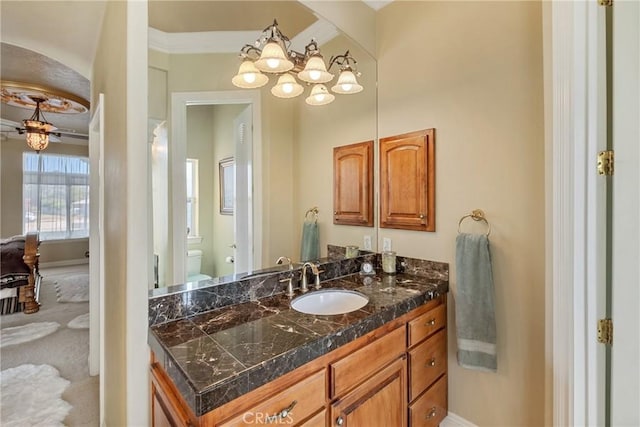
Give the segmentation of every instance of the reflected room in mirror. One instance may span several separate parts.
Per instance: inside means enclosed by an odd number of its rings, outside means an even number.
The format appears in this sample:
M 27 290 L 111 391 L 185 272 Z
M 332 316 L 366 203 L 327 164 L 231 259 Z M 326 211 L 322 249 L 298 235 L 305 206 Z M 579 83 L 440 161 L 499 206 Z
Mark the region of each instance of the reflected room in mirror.
M 317 206 L 317 228 L 320 258 L 328 256 L 327 245 L 364 247 L 365 243 L 377 242 L 376 228 L 333 224 L 333 148 L 377 139 L 376 110 L 376 63 L 371 55 L 327 21 L 319 18 L 299 2 L 257 2 L 227 1 L 188 2 L 149 0 L 149 121 L 152 165 L 153 247 L 158 263 L 158 287 L 188 282 L 192 278 L 238 277 L 274 268 L 279 257 L 287 257 L 297 264 L 301 261 L 303 231 L 307 210 Z M 261 88 L 243 89 L 231 83 L 242 62 L 240 51 L 246 44 L 252 45 L 276 18 L 279 31 L 291 41 L 290 50 L 303 53 L 313 37 L 327 67 L 332 56 L 348 53 L 357 61 L 357 82 L 364 89 L 356 94 L 336 94 L 333 102 L 325 105 L 310 105 L 306 101 L 314 85 L 298 80 L 304 92 L 293 98 L 276 97 L 272 91 L 279 79 L 272 75 Z M 218 164 L 229 157 L 235 160 L 232 170 L 233 194 L 230 207 L 226 171 L 222 182 Z M 339 68 L 335 65 L 328 70 L 334 77 L 324 84 L 330 93 L 338 81 Z M 188 174 L 187 159 L 197 160 L 197 173 Z M 173 43 L 180 39 L 192 41 L 188 43 Z

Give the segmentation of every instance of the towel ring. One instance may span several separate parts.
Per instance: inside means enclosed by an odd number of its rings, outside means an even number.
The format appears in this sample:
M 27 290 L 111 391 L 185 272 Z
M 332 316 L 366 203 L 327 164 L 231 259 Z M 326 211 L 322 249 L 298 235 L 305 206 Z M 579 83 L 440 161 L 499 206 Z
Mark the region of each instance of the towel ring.
M 309 214 L 312 214 L 313 216 L 312 218 L 317 222 L 319 211 L 318 207 L 314 207 L 306 211 L 305 216 L 305 220 L 309 219 Z
M 471 218 L 475 221 L 484 221 L 486 224 L 488 228 L 486 235 L 488 237 L 490 234 L 491 230 L 491 226 L 487 219 L 486 219 L 485 215 L 483 211 L 479 209 L 474 209 L 471 214 L 468 214 L 462 217 L 459 222 L 458 227 L 458 232 L 460 235 L 461 231 L 461 225 L 463 221 L 467 218 Z

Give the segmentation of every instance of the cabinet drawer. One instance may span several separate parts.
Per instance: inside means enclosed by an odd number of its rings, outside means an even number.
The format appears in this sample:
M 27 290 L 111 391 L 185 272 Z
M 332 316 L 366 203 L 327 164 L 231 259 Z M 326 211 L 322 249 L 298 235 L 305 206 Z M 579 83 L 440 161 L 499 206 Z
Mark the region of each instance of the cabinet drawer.
M 300 426 L 305 427 L 326 427 L 326 422 L 327 410 L 325 409 L 315 415 L 301 424 L 300 425 Z
M 446 308 L 445 304 L 441 304 L 431 310 L 408 323 L 408 335 L 409 347 L 410 347 L 418 343 L 436 331 L 442 328 L 446 325 Z
M 439 377 L 446 372 L 447 366 L 447 353 L 446 330 L 442 330 L 430 338 L 419 345 L 409 352 L 410 386 L 410 401 L 416 398 L 421 392 L 427 388 Z
M 325 370 L 323 369 L 298 383 L 276 394 L 267 400 L 244 411 L 233 418 L 219 425 L 220 427 L 239 426 L 250 426 L 269 423 L 295 425 L 324 407 L 325 401 Z
M 402 326 L 382 337 L 338 361 L 331 364 L 330 368 L 331 390 L 331 398 L 340 395 L 349 390 L 398 357 L 405 351 L 405 327 Z
M 447 416 L 447 376 L 445 375 L 438 380 L 435 384 L 418 399 L 414 403 L 409 406 L 410 427 L 436 427 Z

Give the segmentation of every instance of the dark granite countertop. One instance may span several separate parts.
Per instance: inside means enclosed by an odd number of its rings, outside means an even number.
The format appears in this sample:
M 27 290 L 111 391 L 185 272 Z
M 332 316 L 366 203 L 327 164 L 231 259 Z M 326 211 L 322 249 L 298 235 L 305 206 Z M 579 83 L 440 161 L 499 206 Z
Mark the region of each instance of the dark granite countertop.
M 430 278 L 404 273 L 393 275 L 364 276 L 353 274 L 322 283 L 323 289 L 332 288 L 356 290 L 368 296 L 370 301 L 361 309 L 344 315 L 324 316 L 303 314 L 290 308 L 291 298 L 281 294 L 220 308 L 150 327 L 149 343 L 158 361 L 164 368 L 196 415 L 200 416 L 272 380 L 373 330 L 448 291 L 448 280 Z

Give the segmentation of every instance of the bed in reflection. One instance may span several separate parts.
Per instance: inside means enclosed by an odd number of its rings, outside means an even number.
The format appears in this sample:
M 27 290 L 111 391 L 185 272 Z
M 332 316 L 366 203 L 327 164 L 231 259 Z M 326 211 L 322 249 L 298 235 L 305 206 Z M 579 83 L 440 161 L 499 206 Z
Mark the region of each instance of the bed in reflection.
M 38 271 L 39 245 L 39 238 L 38 233 L 28 233 L 24 235 L 15 236 L 0 240 L 0 315 L 22 312 L 29 314 L 39 311 L 39 290 L 41 277 Z

